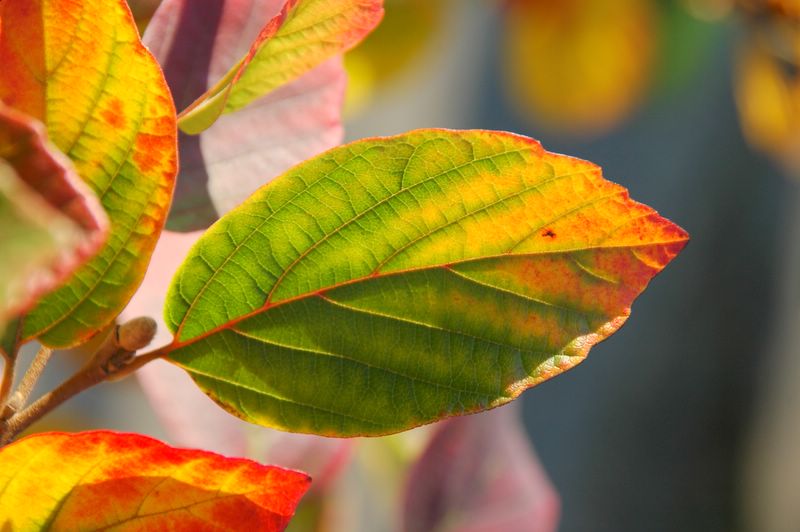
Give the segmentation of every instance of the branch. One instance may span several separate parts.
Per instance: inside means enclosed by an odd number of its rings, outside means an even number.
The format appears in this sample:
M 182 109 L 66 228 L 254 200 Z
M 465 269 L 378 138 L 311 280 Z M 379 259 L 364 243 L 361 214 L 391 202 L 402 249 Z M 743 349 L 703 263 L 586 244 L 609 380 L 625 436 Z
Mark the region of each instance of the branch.
M 2 419 L 2 414 L 5 410 L 6 405 L 12 388 L 15 376 L 16 357 L 12 355 L 5 355 L 2 357 L 4 360 L 2 380 L 0 380 L 0 419 Z
M 114 328 L 97 351 L 79 371 L 62 384 L 7 420 L 6 425 L 0 438 L 0 446 L 4 445 L 32 424 L 67 400 L 87 389 L 113 377 L 134 360 L 133 356 L 136 350 L 146 347 L 155 335 L 156 323 L 150 318 L 137 318 Z M 141 367 L 142 363 L 136 366 Z
M 93 367 L 76 374 L 54 390 L 48 393 L 20 412 L 14 415 L 6 422 L 5 433 L 0 441 L 0 445 L 5 445 L 20 432 L 67 400 L 81 392 L 103 381 L 107 375 L 100 367 Z
M 126 364 L 109 376 L 109 381 L 114 381 L 119 380 L 133 373 L 145 365 L 155 360 L 162 358 L 172 350 L 172 345 L 167 345 L 160 348 L 133 358 Z
M 49 347 L 42 346 L 37 353 L 33 361 L 23 376 L 22 380 L 8 402 L 2 416 L 3 420 L 11 417 L 25 405 L 40 376 L 43 372 L 53 352 Z
M 0 431 L 2 431 L 2 422 L 9 416 L 7 405 L 15 377 L 16 366 L 18 354 L 21 342 L 22 317 L 17 317 L 6 323 L 4 328 L 0 332 L 0 356 L 3 360 L 4 366 L 2 379 L 0 382 Z

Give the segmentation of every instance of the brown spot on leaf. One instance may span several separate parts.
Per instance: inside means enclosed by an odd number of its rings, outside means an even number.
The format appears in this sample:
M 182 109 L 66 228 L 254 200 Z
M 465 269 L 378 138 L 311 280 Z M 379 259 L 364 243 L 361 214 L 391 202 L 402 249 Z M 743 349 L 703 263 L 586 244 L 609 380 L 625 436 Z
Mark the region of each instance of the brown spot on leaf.
M 552 229 L 548 228 L 542 232 L 542 236 L 544 237 L 553 239 L 556 238 L 556 234 Z

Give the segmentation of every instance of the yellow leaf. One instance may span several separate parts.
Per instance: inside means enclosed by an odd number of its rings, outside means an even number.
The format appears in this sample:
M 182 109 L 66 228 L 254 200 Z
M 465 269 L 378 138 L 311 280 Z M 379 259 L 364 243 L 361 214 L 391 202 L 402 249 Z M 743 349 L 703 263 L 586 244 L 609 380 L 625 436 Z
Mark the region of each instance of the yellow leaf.
M 506 39 L 506 67 L 511 89 L 520 106 L 551 128 L 569 133 L 598 134 L 610 129 L 628 116 L 641 99 L 650 79 L 650 69 L 655 49 L 657 31 L 654 6 L 649 0 L 516 0 L 508 6 Z
M 107 243 L 95 258 L 78 270 L 71 282 L 45 298 L 25 319 L 24 338 L 37 337 L 50 346 L 64 347 L 83 342 L 108 323 L 121 311 L 141 281 L 170 204 L 177 170 L 176 119 L 171 97 L 157 62 L 142 44 L 125 0 L 3 0 L 0 8 L 0 100 L 45 123 L 50 140 L 71 158 L 80 177 L 91 187 L 109 216 L 111 229 Z
M 737 67 L 734 80 L 736 101 L 744 134 L 751 145 L 768 154 L 786 166 L 789 170 L 800 174 L 800 72 L 800 29 L 787 27 L 774 27 L 771 40 L 766 33 L 754 33 L 739 50 Z M 781 42 L 786 45 L 777 49 L 770 43 Z M 768 27 L 761 31 L 771 31 Z

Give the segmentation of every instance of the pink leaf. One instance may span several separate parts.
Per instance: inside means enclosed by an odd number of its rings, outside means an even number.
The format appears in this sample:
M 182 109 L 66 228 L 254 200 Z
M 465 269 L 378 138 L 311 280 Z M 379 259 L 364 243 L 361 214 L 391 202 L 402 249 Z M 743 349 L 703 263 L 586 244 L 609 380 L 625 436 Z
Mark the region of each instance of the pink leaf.
M 256 189 L 295 164 L 339 143 L 342 138 L 340 116 L 345 80 L 341 59 L 337 57 L 328 61 L 299 78 L 251 104 L 245 112 L 222 116 L 212 128 L 198 136 L 180 135 L 181 170 L 168 226 L 171 230 L 189 231 L 207 227 L 223 213 L 237 205 Z M 161 63 L 178 108 L 184 108 L 227 72 L 248 50 L 264 24 L 281 9 L 281 0 L 218 0 L 190 3 L 185 0 L 165 0 L 154 16 L 143 39 Z
M 500 530 L 524 530 L 530 532 L 551 532 L 557 529 L 560 505 L 558 497 L 533 453 L 518 418 L 517 407 L 507 406 L 492 411 L 470 416 L 453 418 L 440 423 L 426 450 L 411 470 L 405 496 L 404 530 L 421 531 L 493 532 Z

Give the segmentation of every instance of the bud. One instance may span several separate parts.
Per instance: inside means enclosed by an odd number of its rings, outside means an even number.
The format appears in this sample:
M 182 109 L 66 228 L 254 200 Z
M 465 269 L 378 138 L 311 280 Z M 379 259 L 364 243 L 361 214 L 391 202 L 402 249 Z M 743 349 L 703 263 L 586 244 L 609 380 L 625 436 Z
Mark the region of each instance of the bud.
M 157 324 L 152 318 L 146 317 L 140 317 L 131 320 L 119 326 L 116 332 L 116 342 L 118 346 L 124 350 L 133 352 L 143 348 L 150 344 L 156 334 L 157 328 Z

